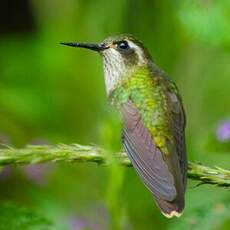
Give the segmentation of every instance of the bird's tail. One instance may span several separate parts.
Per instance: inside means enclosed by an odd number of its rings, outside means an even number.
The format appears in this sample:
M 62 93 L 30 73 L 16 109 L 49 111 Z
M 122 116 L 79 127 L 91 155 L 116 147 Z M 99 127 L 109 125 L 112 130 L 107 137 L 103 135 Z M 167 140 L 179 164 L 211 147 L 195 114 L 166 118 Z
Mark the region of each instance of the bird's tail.
M 157 205 L 160 209 L 163 215 L 167 217 L 167 218 L 171 218 L 175 216 L 178 217 L 180 217 L 182 214 L 184 207 L 184 200 L 175 200 L 171 202 L 161 199 L 157 198 L 155 200 Z

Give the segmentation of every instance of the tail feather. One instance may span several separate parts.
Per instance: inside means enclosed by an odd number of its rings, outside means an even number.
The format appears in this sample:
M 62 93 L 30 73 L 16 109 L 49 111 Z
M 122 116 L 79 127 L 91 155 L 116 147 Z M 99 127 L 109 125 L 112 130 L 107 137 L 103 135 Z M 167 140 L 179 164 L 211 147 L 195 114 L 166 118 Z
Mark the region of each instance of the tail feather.
M 171 218 L 175 216 L 178 217 L 180 217 L 182 214 L 184 207 L 184 201 L 179 201 L 179 202 L 175 200 L 175 201 L 170 202 L 162 199 L 155 198 L 156 203 L 157 205 L 160 209 L 163 215 L 167 217 L 167 218 Z
M 174 167 L 171 167 L 170 170 L 174 176 L 174 181 L 177 192 L 177 196 L 176 197 L 173 201 L 169 201 L 161 198 L 159 197 L 154 196 L 157 206 L 159 207 L 163 215 L 167 217 L 167 218 L 171 218 L 175 216 L 179 218 L 182 214 L 185 204 L 184 196 L 186 184 L 183 184 L 182 175 L 180 171 L 181 170 L 177 170 L 179 167 L 180 169 L 178 156 L 175 152 L 175 154 L 171 154 L 171 159 L 170 157 L 171 162 L 173 162 Z M 169 164 L 168 164 L 169 166 L 171 165 Z

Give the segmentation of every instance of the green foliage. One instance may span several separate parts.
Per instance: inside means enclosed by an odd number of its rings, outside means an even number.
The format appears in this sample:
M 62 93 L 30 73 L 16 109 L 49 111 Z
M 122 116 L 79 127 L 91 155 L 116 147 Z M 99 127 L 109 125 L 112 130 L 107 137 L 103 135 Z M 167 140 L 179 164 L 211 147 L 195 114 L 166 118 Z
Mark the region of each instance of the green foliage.
M 214 137 L 209 137 L 213 132 L 210 127 L 214 127 L 221 120 L 229 116 L 230 70 L 229 66 L 230 28 L 229 0 L 203 0 L 199 1 L 185 0 L 146 1 L 130 0 L 107 1 L 103 0 L 72 0 L 60 1 L 34 0 L 29 2 L 28 8 L 35 24 L 33 30 L 4 33 L 0 29 L 0 143 L 7 146 L 22 147 L 28 144 L 36 144 L 81 143 L 86 145 L 95 144 L 105 147 L 110 150 L 119 150 L 120 127 L 117 117 L 108 105 L 104 89 L 103 74 L 100 56 L 81 50 L 59 46 L 60 41 L 100 41 L 110 35 L 124 32 L 133 34 L 143 41 L 152 54 L 158 65 L 168 73 L 178 85 L 184 102 L 187 115 L 187 139 L 188 159 L 210 165 L 217 165 L 223 168 L 229 168 L 229 151 L 217 148 L 213 153 L 213 148 L 218 145 Z M 11 201 L 27 207 L 58 224 L 52 228 L 56 230 L 58 226 L 70 228 L 69 219 L 73 218 L 77 224 L 90 229 L 113 229 L 112 223 L 125 229 L 168 229 L 173 224 L 175 228 L 180 227 L 184 229 L 200 226 L 204 229 L 209 229 L 208 221 L 213 217 L 219 223 L 215 226 L 229 229 L 230 222 L 226 221 L 225 214 L 219 215 L 214 210 L 224 200 L 224 210 L 229 209 L 229 191 L 213 186 L 201 186 L 191 189 L 195 184 L 189 183 L 187 192 L 185 213 L 181 218 L 170 221 L 161 216 L 154 204 L 151 196 L 141 183 L 131 168 L 120 172 L 119 166 L 110 169 L 92 164 L 68 164 L 51 164 L 39 177 L 39 182 L 23 167 L 1 169 L 0 178 L 0 202 Z M 12 24 L 20 21 L 19 14 L 9 11 L 20 9 L 16 5 L 3 11 L 8 13 L 3 23 L 8 31 Z M 9 209 L 0 208 L 0 218 L 10 214 Z M 26 212 L 19 208 L 18 215 Z M 20 1 L 20 5 L 27 1 Z M 5 6 L 2 2 L 1 9 Z
M 202 143 L 205 150 L 210 152 L 211 153 L 218 153 L 216 154 L 224 153 L 229 155 L 230 149 L 230 141 L 222 141 L 222 142 L 218 140 L 216 136 L 215 136 L 213 132 L 211 132 L 205 137 L 204 135 L 204 140 Z
M 0 219 L 0 229 L 3 230 L 16 230 L 14 229 L 21 230 L 48 230 L 52 229 L 52 223 L 45 218 L 26 208 L 23 208 L 19 206 L 12 203 L 6 203 L 0 205 L 0 214 L 1 212 Z
M 174 222 L 169 228 L 170 230 L 187 229 L 192 229 L 196 230 L 201 229 L 207 229 L 212 230 L 219 229 L 226 230 L 230 227 L 227 224 L 228 221 L 230 221 L 230 213 L 229 200 L 225 201 L 219 201 L 218 203 L 214 203 L 212 202 L 201 207 L 201 206 L 190 211 L 185 214 L 184 219 L 183 221 Z
M 230 8 L 230 4 L 228 0 L 218 1 L 214 1 L 210 0 L 206 1 L 197 1 L 187 0 L 182 2 L 179 8 L 179 12 L 178 16 L 182 24 L 186 30 L 194 39 L 203 41 L 204 42 L 213 45 L 227 46 L 229 49 L 230 39 L 230 28 L 229 26 L 230 16 L 229 12 Z

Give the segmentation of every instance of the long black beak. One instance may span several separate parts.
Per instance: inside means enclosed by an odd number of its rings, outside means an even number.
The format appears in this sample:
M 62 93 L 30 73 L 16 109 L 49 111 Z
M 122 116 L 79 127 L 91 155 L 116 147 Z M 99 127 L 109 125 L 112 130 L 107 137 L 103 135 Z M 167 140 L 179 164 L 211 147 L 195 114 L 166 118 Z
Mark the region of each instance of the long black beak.
M 69 46 L 76 47 L 84 48 L 92 50 L 99 52 L 104 50 L 108 48 L 104 43 L 98 44 L 81 43 L 76 42 L 64 42 L 60 43 L 60 44 Z

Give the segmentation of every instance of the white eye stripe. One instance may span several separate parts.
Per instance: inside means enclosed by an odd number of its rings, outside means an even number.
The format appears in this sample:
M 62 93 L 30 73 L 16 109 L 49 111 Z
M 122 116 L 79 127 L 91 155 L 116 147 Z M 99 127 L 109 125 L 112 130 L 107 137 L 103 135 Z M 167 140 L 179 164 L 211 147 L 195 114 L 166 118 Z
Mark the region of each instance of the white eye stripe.
M 136 48 L 137 46 L 131 41 L 127 41 L 128 44 L 130 48 Z
M 145 63 L 145 61 L 143 57 L 144 57 L 144 54 L 142 49 L 134 43 L 131 41 L 127 41 L 129 46 L 131 47 L 129 48 L 133 48 L 137 54 L 139 59 L 140 64 Z

